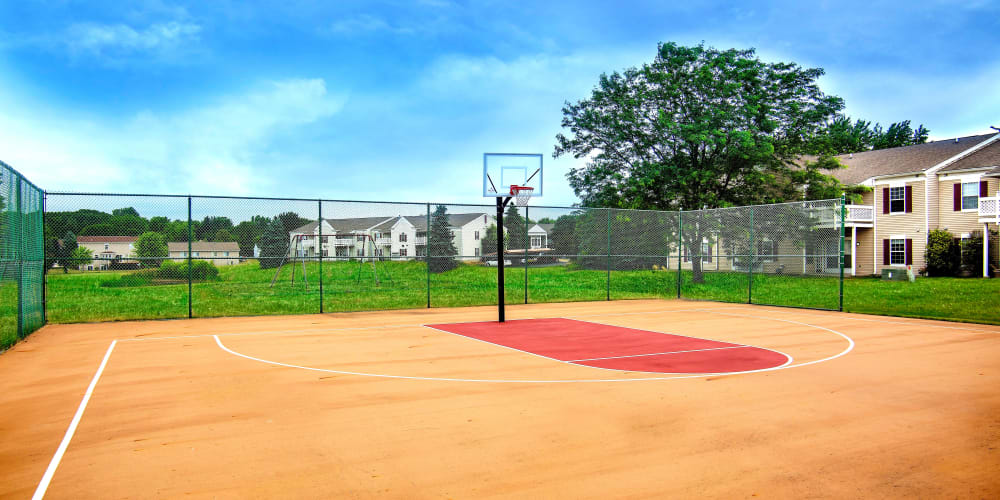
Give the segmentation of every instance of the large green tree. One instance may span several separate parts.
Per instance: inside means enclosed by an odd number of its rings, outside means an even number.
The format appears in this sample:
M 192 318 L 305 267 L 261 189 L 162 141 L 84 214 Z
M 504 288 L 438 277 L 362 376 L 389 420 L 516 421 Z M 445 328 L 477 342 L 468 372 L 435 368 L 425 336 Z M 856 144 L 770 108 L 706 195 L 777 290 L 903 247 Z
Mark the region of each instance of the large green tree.
M 589 160 L 584 167 L 570 170 L 569 183 L 587 206 L 673 210 L 686 210 L 767 203 L 801 199 L 803 186 L 828 176 L 820 170 L 830 164 L 813 162 L 801 165 L 795 160 L 810 151 L 811 142 L 845 105 L 841 98 L 824 94 L 816 83 L 823 69 L 801 67 L 794 63 L 767 63 L 757 58 L 754 50 L 719 50 L 701 45 L 690 47 L 669 43 L 659 45 L 655 60 L 640 67 L 601 76 L 590 97 L 564 106 L 562 124 L 569 134 L 558 134 L 554 157 L 568 154 Z M 698 249 L 709 234 L 696 225 L 684 231 L 685 246 Z M 701 262 L 693 262 L 694 281 L 701 281 Z
M 134 245 L 134 250 L 136 257 L 140 258 L 143 267 L 159 267 L 165 258 L 169 255 L 168 246 L 165 238 L 162 234 L 154 232 L 146 232 L 138 237 Z
M 579 243 L 576 233 L 576 226 L 579 218 L 579 214 L 572 214 L 559 216 L 555 222 L 549 240 L 549 246 L 553 249 L 555 253 L 561 256 L 573 256 L 578 253 Z
M 63 236 L 58 252 L 59 262 L 58 260 L 59 265 L 63 267 L 64 273 L 67 272 L 68 267 L 72 264 L 69 260 L 70 257 L 78 247 L 78 243 L 75 234 L 71 231 L 67 231 Z
M 430 228 L 428 235 L 428 262 L 429 270 L 436 273 L 450 270 L 456 268 L 458 263 L 455 257 L 458 253 L 453 241 L 454 237 L 445 205 L 438 205 L 431 215 Z

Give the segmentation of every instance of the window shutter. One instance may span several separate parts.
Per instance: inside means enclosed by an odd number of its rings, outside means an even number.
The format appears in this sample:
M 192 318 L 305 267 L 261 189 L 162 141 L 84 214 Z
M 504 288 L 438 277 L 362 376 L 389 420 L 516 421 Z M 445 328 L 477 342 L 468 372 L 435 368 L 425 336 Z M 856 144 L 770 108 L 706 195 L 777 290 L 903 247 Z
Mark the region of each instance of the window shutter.
M 905 188 L 905 213 L 912 213 L 912 186 L 907 185 Z
M 953 185 L 953 211 L 961 211 L 962 203 L 962 195 L 961 188 L 962 190 L 961 182 L 958 182 Z
M 912 239 L 905 239 L 905 259 L 904 263 L 908 266 L 912 264 Z
M 988 182 L 986 181 L 980 181 L 979 186 L 979 196 L 982 197 L 987 197 L 988 195 Z
M 709 245 L 708 250 L 708 262 L 712 262 L 712 247 L 713 246 Z
M 889 188 L 883 188 L 882 193 L 882 214 L 888 214 L 890 206 L 889 201 L 890 203 L 889 194 Z
M 883 265 L 890 265 L 890 239 L 883 239 Z

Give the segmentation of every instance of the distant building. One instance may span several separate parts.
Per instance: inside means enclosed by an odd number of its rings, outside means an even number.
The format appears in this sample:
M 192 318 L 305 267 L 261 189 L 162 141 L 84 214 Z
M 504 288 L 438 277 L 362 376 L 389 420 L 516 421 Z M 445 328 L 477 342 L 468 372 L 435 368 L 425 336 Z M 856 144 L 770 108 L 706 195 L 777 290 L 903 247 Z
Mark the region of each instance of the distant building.
M 415 216 L 369 217 L 338 219 L 324 219 L 321 231 L 317 222 L 311 222 L 290 232 L 289 253 L 297 252 L 298 256 L 316 257 L 321 247 L 323 257 L 344 257 L 375 256 L 413 258 L 426 255 L 428 225 L 426 215 Z M 482 253 L 482 239 L 486 233 L 486 228 L 495 223 L 495 218 L 487 213 L 448 214 L 454 244 L 460 260 L 478 260 Z M 320 233 L 323 241 L 319 242 Z
M 207 260 L 218 266 L 236 265 L 240 262 L 239 246 L 236 242 L 214 242 L 199 241 L 191 243 L 191 258 L 194 260 Z M 188 257 L 189 246 L 188 242 L 168 242 L 169 259 L 178 262 L 186 261 Z
M 106 270 L 121 265 L 136 266 L 138 261 L 128 259 L 134 256 L 134 247 L 137 237 L 131 236 L 79 236 L 76 241 L 79 247 L 87 248 L 93 257 L 93 262 L 82 268 L 86 270 Z

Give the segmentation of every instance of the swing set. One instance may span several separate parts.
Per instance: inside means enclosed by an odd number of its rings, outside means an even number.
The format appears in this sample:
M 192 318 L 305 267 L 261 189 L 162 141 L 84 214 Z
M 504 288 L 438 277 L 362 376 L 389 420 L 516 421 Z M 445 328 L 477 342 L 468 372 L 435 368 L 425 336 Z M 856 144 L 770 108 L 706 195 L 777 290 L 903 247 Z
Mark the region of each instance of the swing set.
M 379 286 L 384 282 L 392 284 L 392 277 L 385 267 L 379 273 L 378 262 L 387 258 L 376 244 L 374 237 L 366 233 L 353 233 L 315 234 L 306 234 L 294 235 L 292 239 L 291 252 L 287 252 L 283 255 L 270 284 L 273 287 L 286 263 L 291 265 L 291 284 L 295 284 L 296 264 L 300 263 L 303 284 L 308 288 L 308 278 L 305 264 L 307 260 L 321 259 L 340 260 L 347 258 L 358 261 L 358 266 L 352 276 L 356 285 L 360 284 L 367 264 L 370 264 L 371 276 L 375 286 Z M 361 247 L 357 255 L 349 255 L 329 257 L 322 256 L 322 251 L 317 251 L 317 256 L 310 257 L 306 255 L 308 248 L 319 249 L 319 245 L 313 244 L 313 237 L 322 242 L 325 238 L 333 240 L 335 246 L 343 246 L 349 249 Z

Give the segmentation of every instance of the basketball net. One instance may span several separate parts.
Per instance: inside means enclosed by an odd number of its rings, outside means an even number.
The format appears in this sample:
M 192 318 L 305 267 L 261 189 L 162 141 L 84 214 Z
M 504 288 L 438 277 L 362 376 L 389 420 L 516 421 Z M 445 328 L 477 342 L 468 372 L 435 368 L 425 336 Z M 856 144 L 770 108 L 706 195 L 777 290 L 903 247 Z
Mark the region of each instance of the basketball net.
M 515 198 L 516 205 L 522 207 L 527 206 L 533 193 L 534 187 L 511 185 L 510 192 L 511 196 Z

